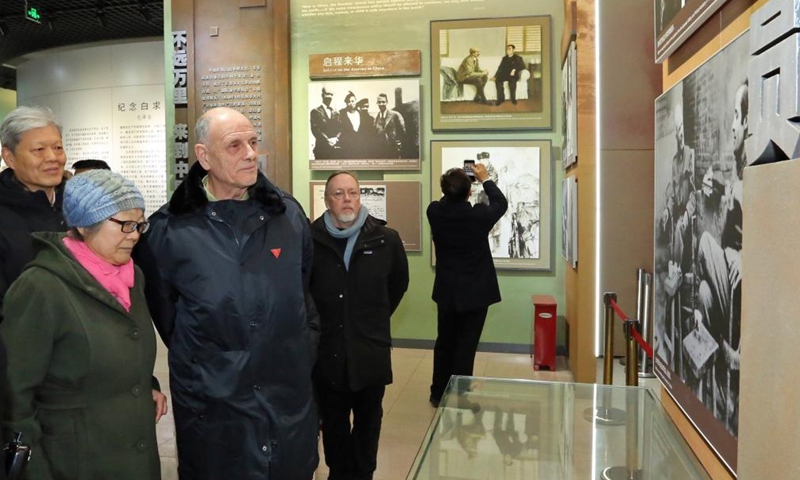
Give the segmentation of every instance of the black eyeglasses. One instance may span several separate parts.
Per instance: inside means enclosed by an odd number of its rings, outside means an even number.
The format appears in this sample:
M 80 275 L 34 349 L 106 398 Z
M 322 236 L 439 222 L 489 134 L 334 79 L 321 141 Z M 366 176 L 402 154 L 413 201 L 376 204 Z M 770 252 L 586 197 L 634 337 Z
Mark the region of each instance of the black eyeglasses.
M 140 234 L 144 234 L 149 229 L 150 223 L 146 221 L 142 222 L 128 221 L 121 221 L 114 218 L 107 219 L 120 225 L 122 233 L 132 233 L 137 230 Z

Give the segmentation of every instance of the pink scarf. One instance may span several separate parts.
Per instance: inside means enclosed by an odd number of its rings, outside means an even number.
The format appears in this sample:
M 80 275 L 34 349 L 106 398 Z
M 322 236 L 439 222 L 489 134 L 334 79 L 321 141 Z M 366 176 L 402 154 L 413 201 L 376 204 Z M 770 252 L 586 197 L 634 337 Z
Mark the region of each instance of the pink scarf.
M 114 265 L 102 259 L 97 255 L 83 242 L 66 236 L 63 241 L 67 248 L 81 265 L 129 312 L 131 304 L 130 291 L 134 284 L 134 265 L 132 260 L 120 266 Z

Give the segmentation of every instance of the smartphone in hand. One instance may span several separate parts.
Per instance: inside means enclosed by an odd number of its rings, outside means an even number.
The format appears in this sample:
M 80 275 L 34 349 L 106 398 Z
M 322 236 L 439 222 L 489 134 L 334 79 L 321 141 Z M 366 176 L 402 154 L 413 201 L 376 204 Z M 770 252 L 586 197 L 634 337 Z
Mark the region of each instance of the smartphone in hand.
M 470 179 L 473 183 L 476 179 L 476 178 L 474 174 L 473 168 L 475 164 L 475 160 L 474 160 L 466 159 L 468 160 L 464 160 L 463 167 L 464 170 L 467 175 Z

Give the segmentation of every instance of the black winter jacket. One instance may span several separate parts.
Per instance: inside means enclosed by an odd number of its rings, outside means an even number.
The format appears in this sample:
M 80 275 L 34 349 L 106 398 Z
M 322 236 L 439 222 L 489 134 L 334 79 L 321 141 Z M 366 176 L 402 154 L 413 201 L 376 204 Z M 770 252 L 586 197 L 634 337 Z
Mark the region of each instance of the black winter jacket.
M 206 173 L 197 161 L 167 204 L 150 217 L 151 229 L 141 242 L 135 258 L 147 277 L 146 294 L 154 321 L 169 350 L 170 381 L 177 436 L 179 476 L 195 480 L 248 479 L 270 480 L 310 479 L 318 464 L 317 442 L 318 424 L 312 393 L 312 347 L 317 331 L 307 322 L 306 289 L 312 258 L 313 246 L 305 213 L 296 201 L 259 174 L 256 184 L 249 189 L 250 200 L 209 202 L 201 184 Z
M 66 231 L 66 225 L 61 210 L 64 182 L 57 187 L 55 203 L 51 205 L 44 191 L 30 192 L 17 180 L 12 169 L 8 168 L 0 173 L 0 312 L 2 308 L 2 299 L 10 285 L 20 275 L 22 268 L 34 258 L 31 233 L 43 231 Z
M 358 391 L 366 387 L 392 384 L 390 317 L 397 307 L 407 289 L 409 281 L 408 263 L 402 241 L 396 231 L 385 226 L 386 222 L 368 216 L 354 247 L 348 271 L 344 266 L 342 250 L 335 239 L 328 234 L 322 216 L 314 222 L 311 229 L 315 248 L 310 290 L 321 318 L 321 336 L 318 359 L 315 371 L 315 380 L 335 389 Z

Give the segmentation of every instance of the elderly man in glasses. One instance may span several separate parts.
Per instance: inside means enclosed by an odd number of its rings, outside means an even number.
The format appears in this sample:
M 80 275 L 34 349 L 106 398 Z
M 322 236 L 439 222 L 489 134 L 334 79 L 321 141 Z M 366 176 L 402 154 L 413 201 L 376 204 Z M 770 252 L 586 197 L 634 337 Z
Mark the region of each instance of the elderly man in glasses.
M 396 231 L 385 226 L 386 222 L 369 215 L 367 207 L 361 204 L 359 182 L 353 173 L 337 171 L 328 178 L 325 190 L 325 203 L 328 209 L 311 227 L 315 251 L 310 290 L 321 318 L 322 334 L 314 376 L 321 416 L 325 460 L 330 470 L 329 480 L 352 479 L 371 479 L 377 466 L 377 454 L 382 418 L 382 402 L 386 385 L 392 383 L 390 318 L 406 292 L 409 281 L 408 263 L 402 241 Z
M 0 308 L 5 293 L 10 285 L 20 274 L 24 265 L 34 258 L 31 233 L 37 231 L 57 231 L 62 232 L 67 230 L 62 211 L 62 203 L 66 157 L 62 141 L 60 123 L 53 112 L 47 108 L 22 106 L 15 109 L 6 116 L 0 128 L 0 139 L 3 160 L 9 168 L 0 173 L 0 264 Z

